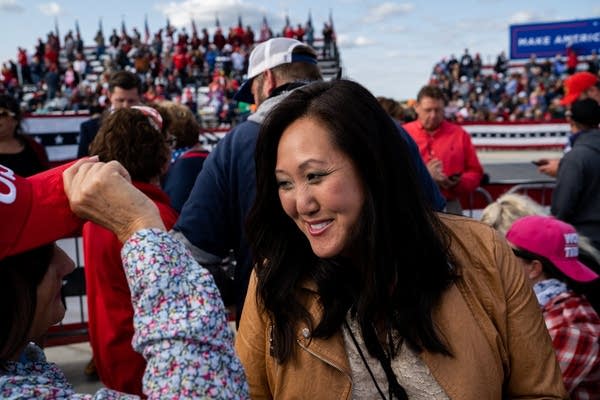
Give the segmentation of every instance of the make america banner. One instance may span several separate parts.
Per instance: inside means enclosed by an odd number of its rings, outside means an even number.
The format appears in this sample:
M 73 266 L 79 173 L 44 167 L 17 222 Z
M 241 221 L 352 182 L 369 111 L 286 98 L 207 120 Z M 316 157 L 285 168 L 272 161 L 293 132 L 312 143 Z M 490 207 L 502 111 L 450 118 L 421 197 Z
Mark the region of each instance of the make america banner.
M 578 56 L 590 55 L 594 49 L 600 53 L 600 19 L 588 19 L 584 20 L 579 20 L 550 23 L 523 24 L 510 26 L 510 59 L 520 59 L 529 58 L 532 53 L 539 57 L 551 57 L 557 54 L 565 55 L 567 47 L 572 46 Z

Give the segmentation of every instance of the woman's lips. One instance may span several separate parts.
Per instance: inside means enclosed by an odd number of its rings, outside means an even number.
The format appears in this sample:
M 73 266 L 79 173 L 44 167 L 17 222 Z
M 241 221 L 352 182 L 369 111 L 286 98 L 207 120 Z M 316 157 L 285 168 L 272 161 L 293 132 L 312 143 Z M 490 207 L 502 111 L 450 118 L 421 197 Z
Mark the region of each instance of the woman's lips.
M 333 221 L 334 220 L 326 220 L 324 221 L 306 222 L 308 232 L 312 235 L 314 236 L 318 236 L 322 234 L 322 233 L 326 231 Z

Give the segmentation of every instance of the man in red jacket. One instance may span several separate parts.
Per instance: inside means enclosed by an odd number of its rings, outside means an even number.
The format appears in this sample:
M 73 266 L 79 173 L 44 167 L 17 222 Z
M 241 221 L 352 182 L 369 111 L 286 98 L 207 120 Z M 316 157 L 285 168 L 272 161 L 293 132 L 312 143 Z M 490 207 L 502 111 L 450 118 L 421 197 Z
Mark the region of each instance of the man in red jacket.
M 462 195 L 472 192 L 478 187 L 483 176 L 483 169 L 479 161 L 469 135 L 464 129 L 457 125 L 450 123 L 444 119 L 445 98 L 442 91 L 434 86 L 425 86 L 419 91 L 415 109 L 418 116 L 417 120 L 403 126 L 416 142 L 422 158 L 434 180 L 438 185 L 447 202 L 446 211 L 456 214 L 462 214 L 462 208 L 458 198 Z

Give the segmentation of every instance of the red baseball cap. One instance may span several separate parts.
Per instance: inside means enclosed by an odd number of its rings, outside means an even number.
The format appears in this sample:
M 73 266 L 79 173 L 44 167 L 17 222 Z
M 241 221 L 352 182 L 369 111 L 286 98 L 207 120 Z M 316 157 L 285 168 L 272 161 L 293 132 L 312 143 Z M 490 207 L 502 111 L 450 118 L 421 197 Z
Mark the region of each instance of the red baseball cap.
M 534 215 L 521 218 L 514 222 L 506 234 L 506 239 L 514 246 L 518 248 L 546 258 L 554 264 L 565 275 L 578 282 L 591 282 L 599 277 L 596 273 L 578 260 L 578 234 L 573 226 L 550 216 L 540 216 Z
M 586 90 L 595 85 L 598 81 L 598 77 L 590 72 L 578 72 L 566 79 L 564 83 L 565 95 L 560 103 L 564 105 L 569 105 L 579 98 L 580 95 Z
M 52 242 L 64 237 L 76 234 L 84 222 L 72 213 L 64 191 L 62 174 L 72 163 L 64 165 L 27 178 L 22 178 L 16 175 L 7 167 L 0 165 L 0 220 L 2 221 L 0 231 L 0 259 L 26 251 Z

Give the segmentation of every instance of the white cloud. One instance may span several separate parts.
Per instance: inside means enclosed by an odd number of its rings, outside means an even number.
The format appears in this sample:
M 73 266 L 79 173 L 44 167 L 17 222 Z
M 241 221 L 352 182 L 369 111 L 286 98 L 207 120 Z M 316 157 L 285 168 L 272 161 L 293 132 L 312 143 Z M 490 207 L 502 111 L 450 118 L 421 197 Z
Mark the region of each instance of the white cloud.
M 44 14 L 48 16 L 56 16 L 61 14 L 61 7 L 58 3 L 54 2 L 50 2 L 48 3 L 44 3 L 39 5 L 39 10 Z
M 18 4 L 16 0 L 0 0 L 0 11 L 17 12 L 23 12 L 24 8 L 19 4 Z
M 538 18 L 537 17 L 537 16 L 530 12 L 526 11 L 518 11 L 509 17 L 509 23 L 513 24 L 517 24 L 530 22 Z
M 362 19 L 366 23 L 370 23 L 379 22 L 389 17 L 402 14 L 406 14 L 414 10 L 414 5 L 411 3 L 404 3 L 384 2 L 370 9 L 367 15 Z
M 352 38 L 346 34 L 338 34 L 337 38 L 337 42 L 339 47 L 348 49 L 351 48 L 365 47 L 370 46 L 377 43 L 371 39 L 364 36 L 359 36 Z
M 241 0 L 185 0 L 181 2 L 172 2 L 165 4 L 157 5 L 154 7 L 170 19 L 171 24 L 177 27 L 189 25 L 191 17 L 201 26 L 214 27 L 217 16 L 222 28 L 226 28 L 237 24 L 238 17 L 241 16 L 243 25 L 250 25 L 254 27 L 260 26 L 264 15 L 273 30 L 283 24 L 283 18 L 279 13 L 275 13 L 253 3 L 247 3 Z

